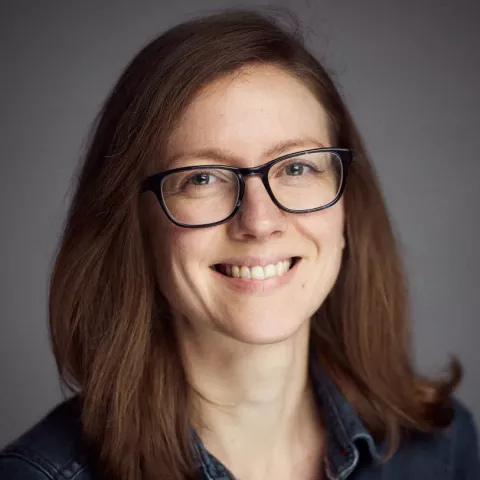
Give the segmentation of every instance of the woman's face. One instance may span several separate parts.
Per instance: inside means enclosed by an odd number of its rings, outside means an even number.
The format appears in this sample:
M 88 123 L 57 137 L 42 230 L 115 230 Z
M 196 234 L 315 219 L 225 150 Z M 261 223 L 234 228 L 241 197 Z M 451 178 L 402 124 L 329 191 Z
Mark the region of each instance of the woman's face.
M 309 319 L 320 306 L 332 288 L 339 271 L 344 243 L 344 214 L 342 201 L 327 209 L 309 214 L 292 214 L 281 210 L 272 202 L 259 177 L 246 178 L 246 189 L 242 205 L 234 218 L 225 224 L 206 228 L 182 228 L 169 221 L 153 195 L 149 195 L 148 231 L 154 259 L 158 287 L 167 299 L 178 322 L 199 333 L 213 331 L 249 344 L 263 344 L 279 342 L 294 335 L 302 326 L 308 328 Z M 326 112 L 311 92 L 298 80 L 278 68 L 269 66 L 255 66 L 216 81 L 201 92 L 187 110 L 170 139 L 166 156 L 158 166 L 158 171 L 183 166 L 220 163 L 241 167 L 258 166 L 278 156 L 305 149 L 331 145 Z M 274 276 L 264 279 L 232 278 L 233 264 L 246 276 L 261 272 L 256 266 Z M 277 266 L 278 262 L 290 263 L 293 258 L 297 259 L 288 272 L 280 276 L 270 265 Z M 200 151 L 216 151 L 215 158 L 208 154 L 198 156 Z

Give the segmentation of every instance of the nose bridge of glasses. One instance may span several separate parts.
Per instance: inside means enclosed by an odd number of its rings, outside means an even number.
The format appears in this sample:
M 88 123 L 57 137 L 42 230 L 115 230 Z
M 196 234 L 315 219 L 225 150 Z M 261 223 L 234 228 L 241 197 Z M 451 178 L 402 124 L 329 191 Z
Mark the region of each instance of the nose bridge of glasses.
M 260 166 L 254 167 L 250 167 L 242 168 L 239 170 L 239 174 L 243 177 L 247 177 L 258 176 L 262 178 L 263 179 L 266 175 L 267 171 L 264 164 Z
M 259 177 L 268 193 L 271 197 L 270 189 L 268 183 L 268 174 L 269 166 L 267 163 L 266 165 L 262 165 L 254 167 L 249 167 L 243 168 L 238 171 L 240 179 L 242 184 L 241 189 L 241 196 L 243 196 L 245 187 L 245 179 L 249 177 Z
M 259 177 L 259 180 L 263 183 L 263 187 L 270 198 L 275 204 L 277 203 L 273 197 L 273 193 L 270 188 L 268 184 L 268 170 L 269 164 L 255 167 L 251 167 L 243 168 L 238 171 L 239 176 L 241 180 L 240 185 L 240 191 L 237 203 L 237 209 L 243 203 L 245 191 L 247 187 L 245 180 L 249 177 Z
M 248 172 L 241 175 L 244 177 L 249 177 L 258 176 L 263 178 L 264 174 L 261 172 L 255 171 L 257 172 L 251 171 Z

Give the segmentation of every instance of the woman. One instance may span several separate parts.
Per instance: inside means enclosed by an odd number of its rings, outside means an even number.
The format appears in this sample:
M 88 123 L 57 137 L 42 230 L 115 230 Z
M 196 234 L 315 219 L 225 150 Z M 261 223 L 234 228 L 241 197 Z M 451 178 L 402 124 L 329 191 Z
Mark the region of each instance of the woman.
M 0 458 L 0 477 L 5 480 L 20 478 L 211 479 L 455 479 L 480 479 L 475 428 L 470 413 L 451 395 L 460 380 L 460 365 L 452 363 L 450 378 L 435 382 L 416 376 L 410 358 L 407 296 L 402 268 L 382 195 L 358 132 L 331 79 L 294 32 L 255 12 L 229 12 L 176 26 L 143 49 L 122 75 L 100 114 L 72 204 L 52 278 L 50 302 L 50 326 L 54 351 L 63 382 L 78 395 L 60 405 L 24 436 L 5 449 Z

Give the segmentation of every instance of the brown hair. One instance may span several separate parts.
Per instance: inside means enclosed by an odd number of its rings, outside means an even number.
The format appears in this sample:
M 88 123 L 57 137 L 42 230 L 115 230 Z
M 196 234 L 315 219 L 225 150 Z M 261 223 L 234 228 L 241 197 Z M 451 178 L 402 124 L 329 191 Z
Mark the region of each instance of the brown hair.
M 94 445 L 102 478 L 135 479 L 195 479 L 195 460 L 191 450 L 189 423 L 190 394 L 166 304 L 155 285 L 140 219 L 139 184 L 161 153 L 170 132 L 199 89 L 220 77 L 252 63 L 273 64 L 298 77 L 315 93 L 329 115 L 335 145 L 353 149 L 354 155 L 345 192 L 347 247 L 338 281 L 313 320 L 312 342 L 326 368 L 374 436 L 389 441 L 391 454 L 397 447 L 403 431 L 414 429 L 429 432 L 449 423 L 451 416 L 450 396 L 460 377 L 460 366 L 454 361 L 450 380 L 434 382 L 416 376 L 410 360 L 408 305 L 404 274 L 382 194 L 358 131 L 329 74 L 305 48 L 295 25 L 288 28 L 269 16 L 249 11 L 220 13 L 176 26 L 146 46 L 127 67 L 100 112 L 78 181 L 52 276 L 50 296 L 50 326 L 54 353 L 62 380 L 81 399 L 83 428 L 87 443 Z

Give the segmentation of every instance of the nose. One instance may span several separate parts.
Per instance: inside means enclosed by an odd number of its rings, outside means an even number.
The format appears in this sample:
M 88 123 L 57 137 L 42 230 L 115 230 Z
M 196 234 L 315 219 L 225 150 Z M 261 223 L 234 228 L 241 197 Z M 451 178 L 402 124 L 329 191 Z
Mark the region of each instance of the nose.
M 286 228 L 286 213 L 279 209 L 274 203 L 266 190 L 261 178 L 257 175 L 253 176 L 249 176 L 245 178 L 245 190 L 241 206 L 238 212 L 229 224 L 230 232 L 233 238 L 244 240 L 264 240 L 274 236 L 281 236 Z

